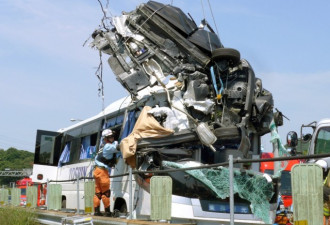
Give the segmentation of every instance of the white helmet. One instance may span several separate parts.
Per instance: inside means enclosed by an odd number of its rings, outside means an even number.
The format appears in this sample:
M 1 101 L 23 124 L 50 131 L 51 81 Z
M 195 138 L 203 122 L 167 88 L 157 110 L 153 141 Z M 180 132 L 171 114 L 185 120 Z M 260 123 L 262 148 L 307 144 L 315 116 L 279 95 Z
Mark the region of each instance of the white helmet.
M 111 129 L 106 129 L 102 131 L 102 137 L 104 138 L 109 136 L 113 136 L 113 133 Z
M 322 166 L 320 167 L 326 171 L 327 171 L 328 166 L 326 161 L 322 160 L 318 160 L 317 162 L 316 160 L 316 164 L 320 166 Z

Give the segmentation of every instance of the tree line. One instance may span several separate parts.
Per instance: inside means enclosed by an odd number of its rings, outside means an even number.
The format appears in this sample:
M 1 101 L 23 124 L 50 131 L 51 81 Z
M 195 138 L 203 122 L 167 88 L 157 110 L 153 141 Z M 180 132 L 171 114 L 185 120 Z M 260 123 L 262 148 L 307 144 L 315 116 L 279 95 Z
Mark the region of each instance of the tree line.
M 6 150 L 2 149 L 0 149 L 0 171 L 9 170 L 21 170 L 27 168 L 31 168 L 33 167 L 34 157 L 34 153 L 24 150 L 20 150 L 11 147 Z M 6 177 L 0 176 L 0 185 L 9 185 L 10 182 L 14 182 L 23 178 L 17 177 Z

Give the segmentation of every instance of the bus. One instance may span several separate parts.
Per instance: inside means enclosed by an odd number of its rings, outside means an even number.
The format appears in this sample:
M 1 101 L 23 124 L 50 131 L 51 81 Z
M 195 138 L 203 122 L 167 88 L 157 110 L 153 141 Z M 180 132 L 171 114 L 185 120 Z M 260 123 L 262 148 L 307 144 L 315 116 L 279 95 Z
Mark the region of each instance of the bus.
M 84 210 L 83 180 L 78 179 L 83 177 L 92 179 L 93 167 L 93 159 L 99 150 L 102 130 L 109 128 L 116 133 L 115 139 L 120 142 L 120 150 L 117 163 L 111 171 L 111 188 L 111 212 L 129 213 L 139 219 L 148 219 L 150 215 L 150 179 L 155 171 L 172 178 L 173 183 L 172 191 L 171 214 L 173 222 L 194 221 L 198 224 L 217 223 L 230 224 L 230 205 L 228 181 L 228 168 L 224 167 L 206 168 L 202 170 L 182 171 L 167 170 L 226 163 L 230 154 L 235 158 L 250 159 L 259 158 L 261 137 L 270 131 L 270 126 L 280 126 L 283 120 L 282 114 L 273 112 L 274 104 L 272 94 L 263 88 L 261 79 L 257 78 L 248 60 L 241 59 L 239 51 L 229 48 L 224 48 L 217 35 L 204 19 L 200 27 L 180 9 L 171 5 L 165 5 L 150 0 L 131 12 L 114 18 L 111 29 L 98 29 L 93 32 L 90 46 L 109 56 L 108 62 L 117 79 L 130 95 L 111 104 L 95 116 L 58 131 L 37 130 L 35 154 L 32 178 L 33 182 L 61 181 L 62 189 L 62 208 Z M 235 164 L 234 201 L 235 224 L 270 223 L 274 220 L 277 205 L 278 179 L 263 178 L 256 164 L 249 165 Z M 127 176 L 118 176 L 128 172 L 129 167 L 140 173 L 134 173 L 132 197 L 129 193 Z M 129 199 L 133 199 L 133 207 L 130 213 L 128 205 Z
M 72 180 L 67 182 L 60 183 L 62 187 L 62 209 L 77 209 L 77 186 L 76 179 L 82 177 L 92 177 L 94 163 L 93 158 L 98 150 L 101 139 L 102 129 L 109 128 L 115 131 L 117 140 L 121 141 L 125 127 L 132 126 L 129 121 L 135 116 L 130 116 L 136 109 L 135 104 L 127 97 L 114 102 L 103 111 L 95 116 L 63 129 L 54 132 L 41 130 L 37 130 L 35 156 L 31 179 L 35 183 L 45 184 L 49 181 L 59 181 Z M 146 138 L 139 141 L 136 157 L 136 170 L 147 172 L 143 175 L 135 174 L 133 181 L 133 208 L 136 218 L 148 219 L 150 214 L 150 179 L 152 171 L 171 168 L 161 162 L 168 161 L 182 165 L 191 163 L 195 166 L 218 163 L 226 161 L 225 155 L 232 154 L 238 156 L 242 156 L 241 152 L 233 148 L 224 149 L 223 141 L 215 143 L 216 152 L 201 144 L 196 133 L 186 131 L 173 134 L 169 137 L 156 139 Z M 194 220 L 199 222 L 208 220 L 225 222 L 229 222 L 229 198 L 220 199 L 210 185 L 183 171 L 164 174 L 170 176 L 173 180 L 172 217 L 176 222 Z M 124 176 L 111 178 L 111 211 L 123 214 L 128 213 L 129 194 L 128 185 L 128 178 Z M 250 208 L 250 202 L 242 198 L 236 192 L 235 197 L 235 212 L 237 220 L 245 223 L 260 222 L 260 218 L 256 218 Z M 120 156 L 117 164 L 111 171 L 111 175 L 127 174 L 129 166 Z M 272 185 L 274 189 L 274 196 L 269 201 L 269 209 L 267 209 L 272 218 L 276 216 L 277 198 L 276 179 Z M 84 197 L 83 180 L 79 180 L 79 209 L 84 211 Z M 239 171 L 241 166 L 235 166 Z M 228 146 L 233 145 L 230 140 Z

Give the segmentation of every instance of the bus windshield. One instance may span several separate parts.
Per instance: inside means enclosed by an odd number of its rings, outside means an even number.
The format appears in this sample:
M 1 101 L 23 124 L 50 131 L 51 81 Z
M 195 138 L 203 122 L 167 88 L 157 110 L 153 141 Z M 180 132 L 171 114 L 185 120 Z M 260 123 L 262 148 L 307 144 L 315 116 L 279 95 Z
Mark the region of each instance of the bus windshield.
M 317 137 L 315 147 L 315 154 L 317 154 L 328 153 L 330 148 L 330 127 L 324 127 L 320 129 L 317 135 Z

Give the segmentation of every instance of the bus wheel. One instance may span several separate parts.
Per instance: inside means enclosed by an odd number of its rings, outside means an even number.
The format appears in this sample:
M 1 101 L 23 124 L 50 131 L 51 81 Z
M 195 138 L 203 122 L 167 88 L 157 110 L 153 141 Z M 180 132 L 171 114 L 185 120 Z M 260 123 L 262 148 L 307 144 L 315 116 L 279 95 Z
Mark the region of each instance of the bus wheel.
M 66 206 L 66 198 L 64 195 L 62 198 L 62 202 L 61 206 L 62 210 L 64 208 L 65 210 Z
M 113 216 L 114 217 L 116 218 L 120 216 L 120 211 L 118 209 L 114 209 Z
M 113 216 L 114 217 L 119 217 L 124 214 L 126 217 L 127 212 L 127 208 L 126 203 L 122 203 L 122 204 L 119 209 L 118 211 L 118 209 L 114 209 Z
M 125 213 L 126 215 L 127 211 L 127 208 L 126 203 L 123 203 L 120 208 L 120 213 Z

